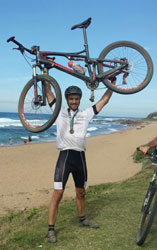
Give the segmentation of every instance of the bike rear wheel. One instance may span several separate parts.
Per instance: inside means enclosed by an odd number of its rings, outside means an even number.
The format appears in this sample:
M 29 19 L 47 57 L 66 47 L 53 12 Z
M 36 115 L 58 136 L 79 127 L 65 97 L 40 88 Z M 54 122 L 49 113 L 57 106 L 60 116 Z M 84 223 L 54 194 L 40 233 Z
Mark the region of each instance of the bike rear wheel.
M 147 236 L 153 223 L 155 216 L 157 212 L 157 191 L 156 186 L 153 186 L 148 189 L 142 208 L 142 218 L 140 226 L 137 233 L 136 242 L 138 245 L 142 245 L 146 239 Z
M 49 76 L 43 75 L 37 75 L 36 79 L 37 83 L 37 87 L 38 103 L 35 102 L 34 93 L 34 80 L 32 79 L 26 84 L 20 96 L 18 107 L 18 112 L 20 120 L 22 124 L 28 131 L 36 133 L 41 132 L 49 128 L 55 121 L 57 117 L 61 107 L 61 104 L 62 100 L 60 87 L 55 79 Z M 53 111 L 49 105 L 45 96 L 45 92 L 43 86 L 45 81 L 46 81 L 50 84 L 51 88 L 52 91 L 56 99 L 55 107 Z M 44 102 L 44 97 L 45 99 L 45 105 Z
M 103 81 L 104 84 L 110 89 L 118 93 L 123 94 L 131 94 L 136 93 L 144 89 L 149 83 L 152 77 L 153 73 L 153 65 L 152 60 L 148 53 L 144 48 L 137 44 L 132 42 L 126 41 L 118 41 L 120 42 L 116 42 L 109 45 L 100 53 L 99 58 L 101 60 L 105 59 L 114 60 L 112 61 L 114 62 L 99 63 L 98 66 L 98 72 L 99 74 L 103 74 L 106 70 L 106 68 L 105 64 L 107 64 L 110 68 L 116 67 L 121 65 L 113 61 L 119 60 L 127 60 L 128 64 L 128 65 L 125 69 L 118 71 L 111 76 L 115 75 L 117 79 L 116 81 L 116 85 L 112 84 L 110 80 L 106 77 Z M 126 79 L 123 77 L 127 75 Z

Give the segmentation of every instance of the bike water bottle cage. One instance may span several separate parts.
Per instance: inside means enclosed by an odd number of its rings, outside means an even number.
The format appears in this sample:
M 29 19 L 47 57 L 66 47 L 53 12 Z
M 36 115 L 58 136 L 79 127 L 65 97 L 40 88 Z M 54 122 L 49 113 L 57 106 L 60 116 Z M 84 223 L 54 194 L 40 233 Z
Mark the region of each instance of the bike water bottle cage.
M 65 98 L 66 98 L 70 95 L 79 95 L 81 99 L 82 95 L 82 92 L 80 88 L 76 86 L 71 86 L 69 87 L 65 90 Z
M 92 17 L 91 19 L 91 17 L 89 18 L 85 21 L 79 24 L 75 25 L 71 27 L 71 30 L 73 30 L 77 28 L 86 28 L 90 25 Z

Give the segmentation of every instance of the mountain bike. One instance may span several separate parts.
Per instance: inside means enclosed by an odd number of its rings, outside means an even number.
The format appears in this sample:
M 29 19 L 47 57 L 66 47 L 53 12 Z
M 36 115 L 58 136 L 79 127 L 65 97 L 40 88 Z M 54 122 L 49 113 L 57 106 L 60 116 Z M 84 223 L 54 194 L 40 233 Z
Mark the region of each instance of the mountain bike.
M 144 199 L 141 210 L 142 214 L 142 218 L 139 229 L 138 230 L 136 239 L 136 243 L 140 246 L 143 244 L 147 237 L 153 223 L 155 217 L 157 213 L 157 169 L 155 169 L 152 178 L 150 182 Z M 157 149 L 155 149 L 153 153 L 148 152 L 146 153 L 150 156 L 148 158 L 150 159 L 153 165 L 157 165 Z M 136 149 L 139 150 L 139 148 Z
M 72 53 L 45 51 L 40 51 L 40 46 L 34 46 L 30 49 L 26 48 L 13 37 L 9 38 L 6 42 L 12 42 L 19 46 L 17 48 L 25 57 L 25 51 L 35 56 L 36 63 L 32 65 L 33 73 L 33 77 L 25 86 L 19 98 L 18 111 L 20 119 L 24 127 L 28 130 L 35 133 L 43 131 L 49 128 L 55 121 L 60 110 L 62 100 L 61 95 L 61 90 L 59 85 L 53 77 L 44 75 L 44 67 L 50 69 L 54 68 L 60 71 L 62 71 L 84 81 L 86 85 L 91 91 L 90 101 L 94 101 L 94 92 L 99 86 L 101 82 L 108 88 L 120 94 L 131 94 L 136 93 L 142 90 L 147 86 L 151 79 L 153 74 L 153 64 L 151 58 L 146 50 L 139 45 L 135 43 L 127 41 L 120 41 L 112 43 L 103 49 L 98 58 L 91 58 L 89 54 L 86 29 L 91 24 L 91 18 L 88 18 L 87 20 L 79 24 L 72 26 L 72 30 L 79 28 L 83 29 L 84 45 L 84 50 L 78 52 Z M 82 73 L 81 73 L 68 67 L 58 64 L 55 59 L 56 56 L 65 58 L 69 61 L 79 61 L 84 64 L 84 67 L 88 69 Z M 52 111 L 49 107 L 45 94 L 45 88 L 44 83 L 45 81 L 49 82 L 56 99 L 55 109 Z M 40 76 L 37 73 L 37 67 L 41 72 Z M 116 85 L 113 84 L 113 79 L 116 79 Z

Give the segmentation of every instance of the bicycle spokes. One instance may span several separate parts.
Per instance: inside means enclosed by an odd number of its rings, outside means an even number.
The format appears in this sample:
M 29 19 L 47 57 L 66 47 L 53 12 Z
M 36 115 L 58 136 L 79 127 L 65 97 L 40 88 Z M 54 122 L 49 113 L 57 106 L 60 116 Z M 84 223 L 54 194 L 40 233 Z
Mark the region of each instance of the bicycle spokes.
M 36 97 L 34 95 L 34 85 L 31 86 L 25 94 L 25 96 L 23 102 L 23 115 L 25 118 L 25 122 L 27 122 L 27 125 L 31 127 L 36 128 L 40 127 L 48 121 L 52 115 L 52 110 L 51 110 L 47 101 L 45 98 L 45 95 L 43 95 L 43 90 L 42 85 L 43 87 L 43 82 L 39 81 L 37 83 L 37 93 L 38 93 Z
M 104 72 L 106 72 L 106 66 L 110 69 L 117 69 L 113 74 L 106 77 L 105 80 L 109 84 L 107 85 L 112 84 L 110 81 L 111 76 L 117 78 L 116 82 L 115 91 L 120 92 L 126 91 L 126 93 L 130 93 L 130 91 L 134 92 L 134 90 L 139 89 L 140 89 L 146 80 L 148 75 L 148 63 L 147 61 L 144 53 L 141 53 L 140 49 L 135 45 L 124 43 L 124 46 L 120 44 L 120 41 L 118 45 L 118 43 L 114 46 L 103 52 L 105 53 L 101 55 L 101 59 L 107 60 L 105 62 L 101 64 L 101 67 L 99 67 L 99 71 Z M 119 69 L 117 68 L 122 65 L 126 66 L 122 69 L 117 70 Z

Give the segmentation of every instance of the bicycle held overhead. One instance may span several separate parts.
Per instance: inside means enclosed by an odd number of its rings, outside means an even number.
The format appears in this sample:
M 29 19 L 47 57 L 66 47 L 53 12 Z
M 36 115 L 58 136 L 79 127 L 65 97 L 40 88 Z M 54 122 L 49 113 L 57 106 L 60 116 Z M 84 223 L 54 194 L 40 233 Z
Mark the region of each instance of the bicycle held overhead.
M 33 71 L 33 78 L 27 83 L 22 92 L 19 100 L 18 111 L 21 122 L 26 129 L 32 132 L 40 132 L 50 127 L 55 121 L 60 110 L 62 100 L 61 99 L 61 92 L 60 87 L 56 80 L 52 77 L 43 75 L 43 71 L 44 67 L 50 69 L 54 68 L 60 71 L 62 71 L 84 81 L 86 85 L 91 91 L 90 101 L 94 101 L 94 91 L 98 88 L 100 83 L 101 83 L 111 90 L 121 94 L 131 94 L 139 92 L 149 84 L 153 74 L 153 64 L 148 52 L 139 45 L 133 42 L 125 41 L 114 42 L 103 49 L 98 58 L 90 58 L 86 30 L 91 22 L 91 18 L 88 18 L 87 20 L 79 24 L 72 26 L 72 30 L 79 28 L 79 29 L 83 29 L 84 45 L 84 50 L 74 53 L 70 53 L 46 51 L 41 51 L 39 46 L 34 46 L 30 49 L 26 48 L 13 37 L 10 38 L 6 41 L 15 43 L 18 47 L 17 49 L 24 55 L 26 51 L 36 57 L 36 63 L 32 65 Z M 45 96 L 44 81 L 48 81 L 53 89 L 56 99 L 56 107 L 53 113 L 50 110 Z M 88 69 L 82 72 L 71 66 L 75 63 L 72 61 L 79 61 L 84 63 L 84 68 Z M 65 57 L 69 61 L 68 65 L 73 68 L 61 65 L 56 62 L 56 57 Z M 36 71 L 37 66 L 41 71 L 41 75 L 37 75 Z M 111 84 L 116 77 L 116 85 Z M 49 116 L 45 115 L 49 114 Z

